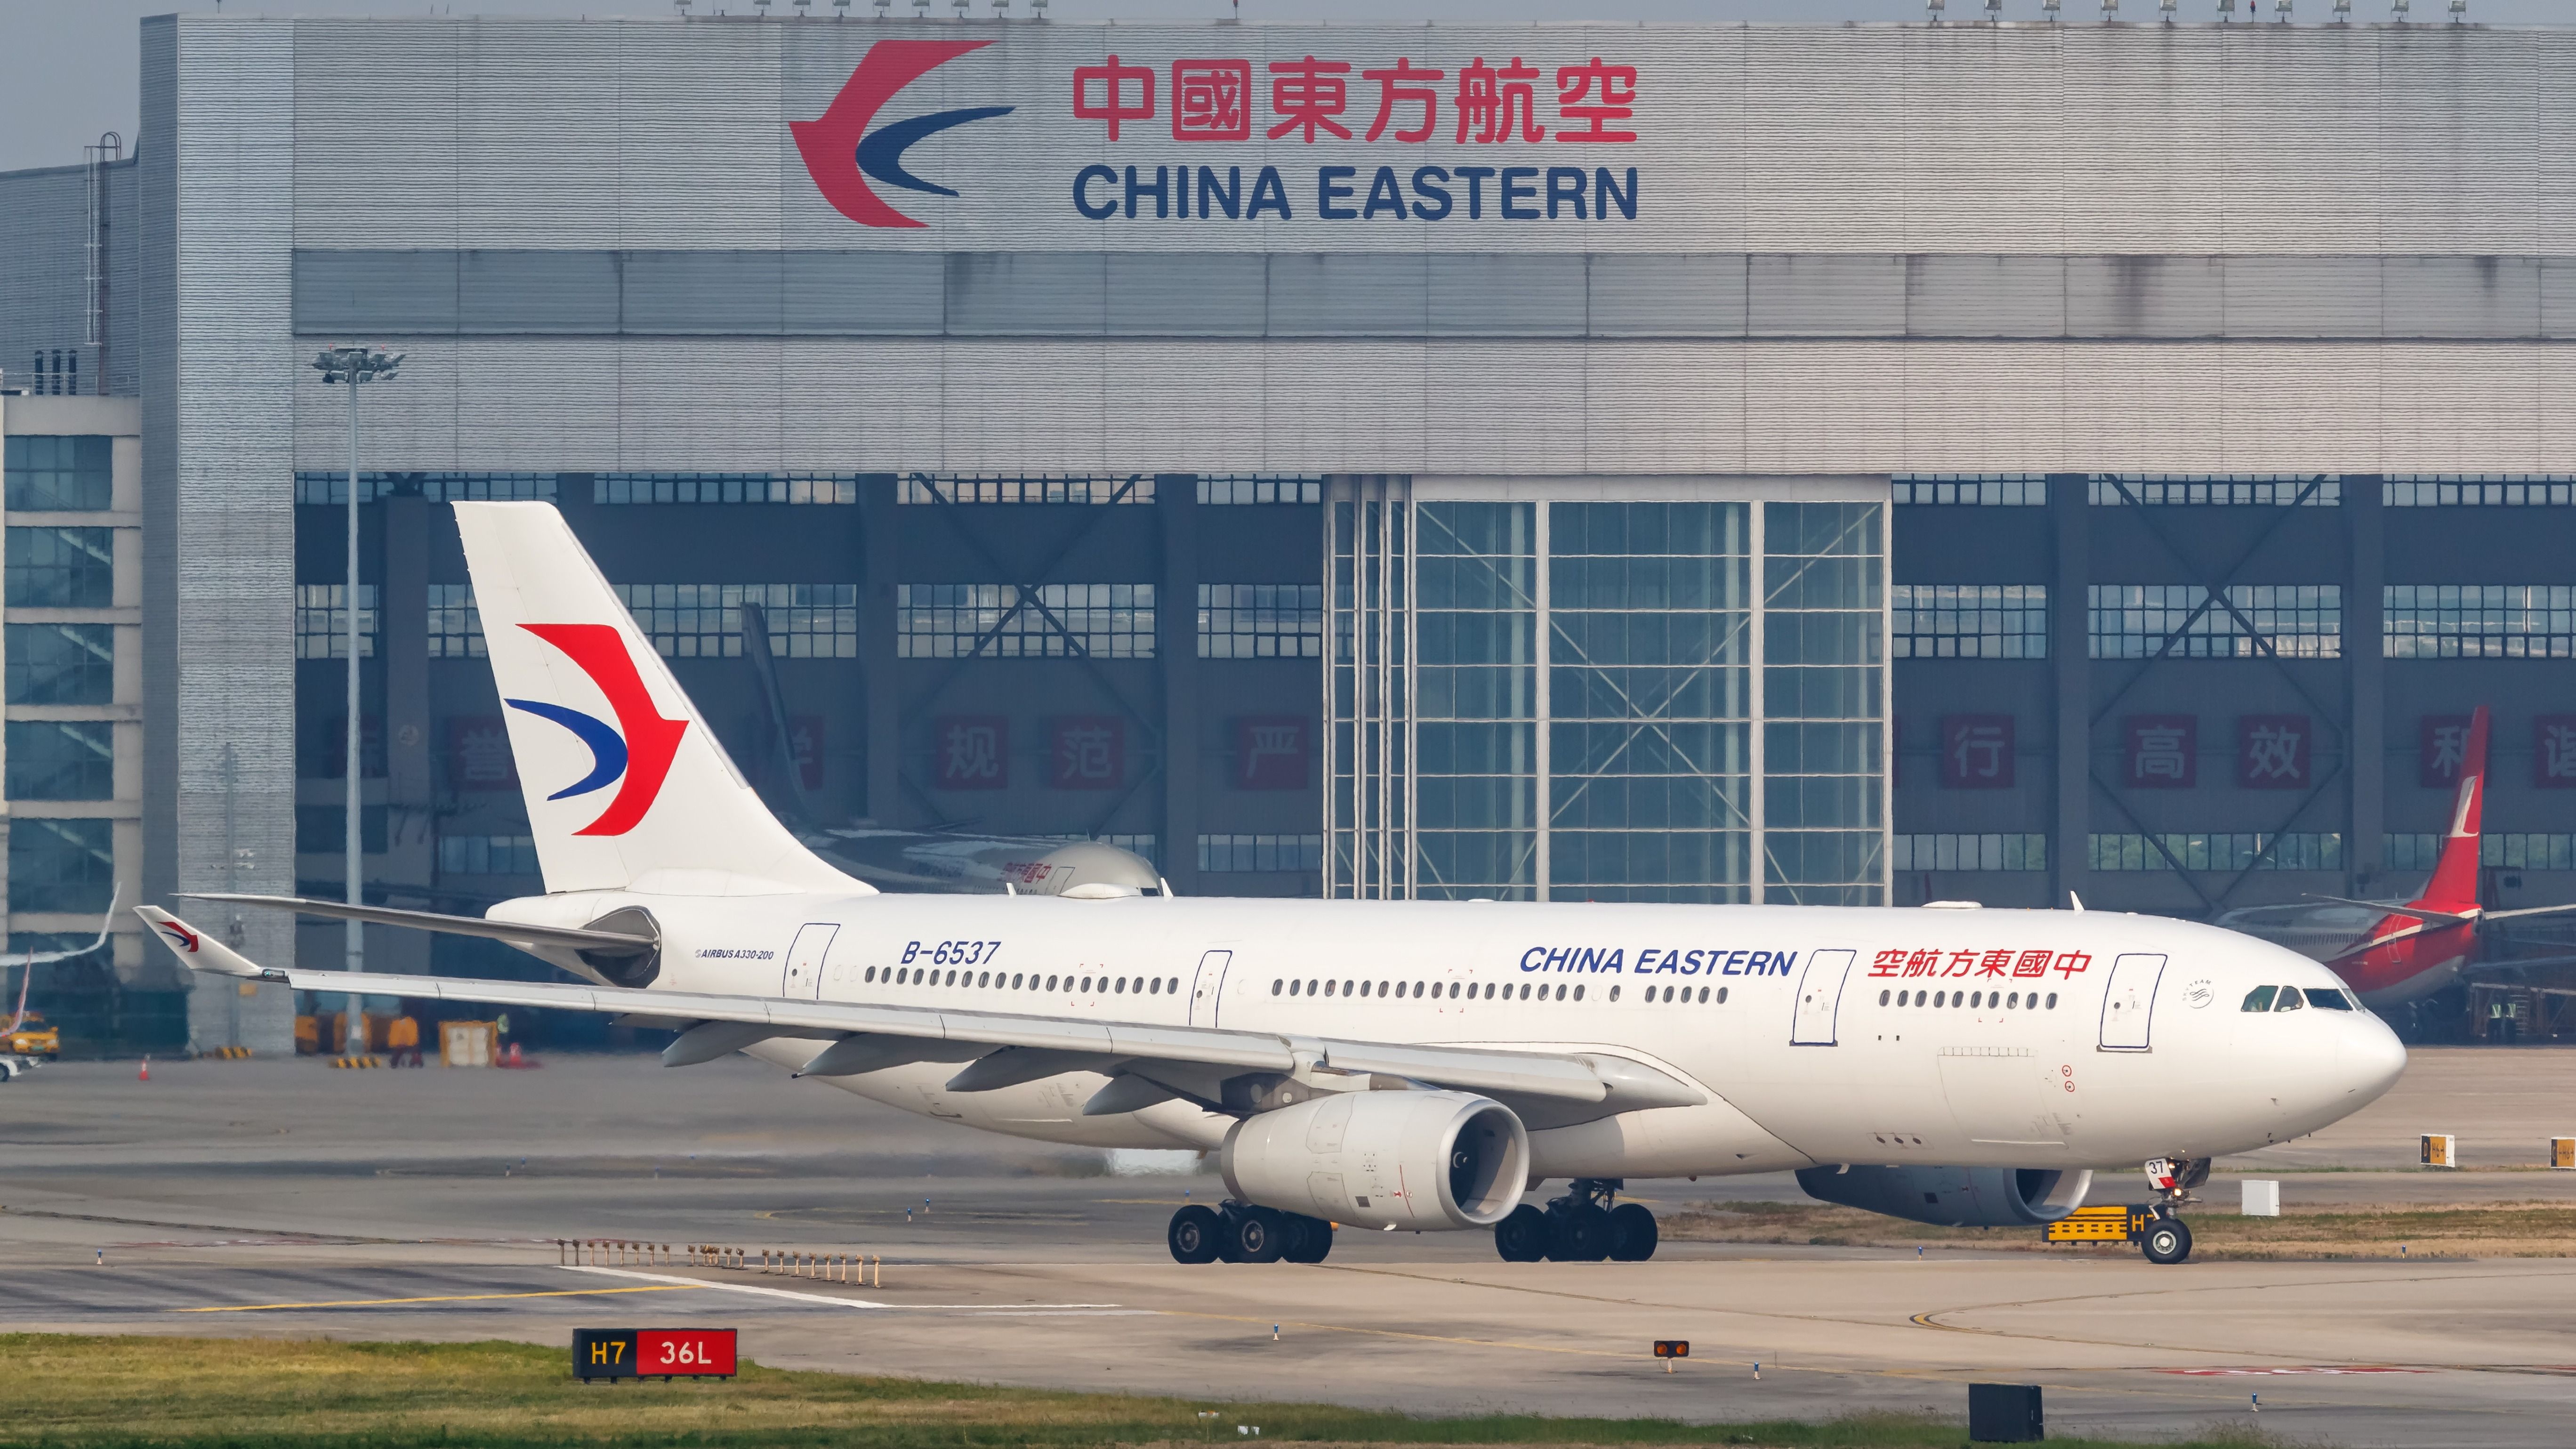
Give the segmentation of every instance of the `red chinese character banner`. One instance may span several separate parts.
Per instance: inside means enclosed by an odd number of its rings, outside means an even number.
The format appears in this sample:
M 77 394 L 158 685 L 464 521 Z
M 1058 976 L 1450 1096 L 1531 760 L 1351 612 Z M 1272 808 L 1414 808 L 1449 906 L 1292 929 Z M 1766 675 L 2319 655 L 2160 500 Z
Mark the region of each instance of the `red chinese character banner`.
M 483 792 L 517 790 L 519 782 L 504 720 L 498 715 L 451 716 L 444 722 L 447 787 L 457 792 Z
M 1953 789 L 2008 789 L 2014 785 L 2014 717 L 2007 714 L 1964 714 L 1941 716 L 1941 785 Z
M 1244 716 L 1233 719 L 1234 747 L 1233 781 L 1238 789 L 1258 791 L 1299 790 L 1307 788 L 1310 722 L 1302 716 Z
M 2420 718 L 2418 774 L 2420 787 L 2450 791 L 2457 783 L 2462 765 L 2471 716 L 2467 714 L 2452 715 L 2427 715 Z
M 2533 780 L 2536 787 L 2555 789 L 2576 788 L 2576 714 L 2546 714 L 2535 717 Z
M 2240 715 L 2238 722 L 2237 785 L 2249 789 L 2302 789 L 2312 782 L 2313 720 L 2305 714 Z
M 2189 714 L 2146 714 L 2125 716 L 2122 722 L 2124 784 L 2131 789 L 2187 789 L 2196 787 L 2197 745 L 2197 717 Z
M 1245 142 L 1255 137 L 1311 145 L 1353 140 L 1356 117 L 1371 118 L 1360 140 L 1408 145 L 1617 144 L 1637 142 L 1641 67 L 1599 56 L 1470 55 L 1448 62 L 1356 51 L 1265 59 L 1201 56 L 1170 61 L 1167 86 L 1159 83 L 1156 66 L 1114 53 L 1072 67 L 1070 117 L 1099 127 L 1092 135 L 1113 142 L 1151 135 L 1129 128 L 1168 113 L 1170 139 L 1189 142 Z
M 1124 720 L 1115 716 L 1058 716 L 1049 722 L 1049 787 L 1066 790 L 1109 790 L 1118 788 L 1125 782 Z
M 1001 716 L 955 715 L 936 717 L 932 723 L 932 777 L 935 787 L 944 790 L 1000 790 L 1008 787 L 1008 721 Z

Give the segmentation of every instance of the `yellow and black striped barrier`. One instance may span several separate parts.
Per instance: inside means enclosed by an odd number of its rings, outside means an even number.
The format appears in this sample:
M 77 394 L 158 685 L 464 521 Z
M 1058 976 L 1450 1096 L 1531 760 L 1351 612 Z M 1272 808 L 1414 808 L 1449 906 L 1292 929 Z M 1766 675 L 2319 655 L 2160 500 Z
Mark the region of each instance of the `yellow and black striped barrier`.
M 355 1069 L 372 1068 L 382 1068 L 385 1064 L 383 1058 L 371 1055 L 365 1056 L 344 1056 L 331 1058 L 330 1067 Z
M 200 1060 L 241 1060 L 251 1058 L 254 1054 L 251 1048 L 240 1046 L 223 1046 L 200 1049 L 193 1055 Z

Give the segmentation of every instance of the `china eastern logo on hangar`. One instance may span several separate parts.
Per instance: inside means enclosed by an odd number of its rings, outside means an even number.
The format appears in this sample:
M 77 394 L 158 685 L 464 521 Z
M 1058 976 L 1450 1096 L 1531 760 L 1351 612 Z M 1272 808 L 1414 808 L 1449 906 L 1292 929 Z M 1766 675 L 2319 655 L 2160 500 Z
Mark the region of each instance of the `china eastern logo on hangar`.
M 1085 219 L 1404 221 L 1634 221 L 1639 206 L 1639 167 L 1589 164 L 1600 151 L 1553 151 L 1555 145 L 1623 146 L 1637 142 L 1638 68 L 1598 57 L 1554 67 L 1478 56 L 1452 69 L 1401 57 L 1375 65 L 1309 56 L 1264 65 L 1237 58 L 1174 59 L 1166 72 L 1111 56 L 1072 68 L 1069 112 L 1076 123 L 1098 123 L 1113 146 L 1148 122 L 1136 145 L 1156 144 L 1151 123 L 1168 116 L 1170 140 L 1191 150 L 1121 167 L 1095 162 L 1072 172 L 1068 200 Z M 884 40 L 871 46 L 822 117 L 789 126 L 816 187 L 845 217 L 869 227 L 922 227 L 882 199 L 868 181 L 943 196 L 959 194 L 907 171 L 902 153 L 913 144 L 946 129 L 1012 113 L 1011 105 L 946 110 L 870 128 L 878 112 L 914 79 L 989 42 Z M 1340 141 L 1407 149 L 1393 164 L 1293 166 L 1199 163 L 1207 143 L 1317 146 Z

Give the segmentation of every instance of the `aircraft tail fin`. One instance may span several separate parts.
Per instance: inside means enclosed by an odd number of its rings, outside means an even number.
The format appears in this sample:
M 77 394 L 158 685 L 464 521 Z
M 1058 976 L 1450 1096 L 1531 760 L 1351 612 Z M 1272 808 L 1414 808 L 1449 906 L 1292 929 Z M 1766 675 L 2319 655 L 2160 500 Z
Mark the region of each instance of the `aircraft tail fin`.
M 782 890 L 870 890 L 807 850 L 762 804 L 555 508 L 542 502 L 461 502 L 453 505 L 547 891 L 625 889 L 682 894 L 754 894 Z
M 2474 908 L 2478 903 L 2478 872 L 2490 719 L 2488 709 L 2481 704 L 2472 715 L 2464 745 L 2449 832 L 2419 904 L 2448 909 Z

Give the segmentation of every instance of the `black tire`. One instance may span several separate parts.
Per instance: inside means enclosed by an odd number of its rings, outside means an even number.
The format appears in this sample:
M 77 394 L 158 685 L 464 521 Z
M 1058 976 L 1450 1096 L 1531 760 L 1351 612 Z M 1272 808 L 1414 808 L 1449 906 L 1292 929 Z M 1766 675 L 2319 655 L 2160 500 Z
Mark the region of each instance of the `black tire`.
M 1290 1231 L 1281 1255 L 1283 1261 L 1302 1264 L 1323 1263 L 1332 1248 L 1335 1232 L 1333 1225 L 1327 1220 L 1297 1214 L 1281 1214 Z
M 1587 1204 L 1569 1207 L 1550 1215 L 1552 1231 L 1548 1257 L 1556 1262 L 1599 1262 L 1609 1258 L 1612 1242 L 1612 1225 L 1610 1212 Z
M 1226 1255 L 1229 1261 L 1250 1264 L 1272 1263 L 1280 1259 L 1288 1236 L 1278 1214 L 1265 1208 L 1245 1207 L 1236 1211 L 1228 1222 L 1231 1251 Z
M 2167 1217 L 2151 1221 L 2141 1239 L 2141 1249 L 2149 1262 L 2160 1265 L 2178 1264 L 2188 1259 L 2192 1246 L 2192 1234 L 2186 1223 L 2178 1218 Z
M 1216 1212 L 1203 1205 L 1194 1204 L 1183 1207 L 1174 1213 L 1167 1230 L 1167 1243 L 1174 1259 L 1183 1264 L 1199 1265 L 1214 1262 L 1219 1255 L 1222 1221 Z
M 1537 1262 L 1545 1256 L 1552 1233 L 1548 1215 L 1532 1205 L 1522 1203 L 1494 1227 L 1497 1254 L 1506 1262 Z
M 1610 1259 L 1614 1261 L 1637 1262 L 1651 1259 L 1659 1243 L 1659 1226 L 1652 1212 L 1638 1203 L 1623 1203 L 1610 1210 L 1611 1234 Z

